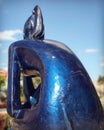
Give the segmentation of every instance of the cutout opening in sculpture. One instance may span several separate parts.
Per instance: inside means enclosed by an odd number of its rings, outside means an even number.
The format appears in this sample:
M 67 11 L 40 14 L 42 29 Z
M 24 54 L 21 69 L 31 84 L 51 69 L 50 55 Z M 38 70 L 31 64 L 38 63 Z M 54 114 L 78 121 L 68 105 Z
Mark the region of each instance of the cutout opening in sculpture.
M 25 71 L 21 72 L 20 77 L 21 81 L 20 85 L 21 83 L 20 87 L 21 85 L 21 101 L 22 109 L 30 108 L 34 108 L 36 105 L 37 104 L 38 104 L 40 92 L 41 79 L 40 74 L 38 71 L 34 70 L 23 70 Z

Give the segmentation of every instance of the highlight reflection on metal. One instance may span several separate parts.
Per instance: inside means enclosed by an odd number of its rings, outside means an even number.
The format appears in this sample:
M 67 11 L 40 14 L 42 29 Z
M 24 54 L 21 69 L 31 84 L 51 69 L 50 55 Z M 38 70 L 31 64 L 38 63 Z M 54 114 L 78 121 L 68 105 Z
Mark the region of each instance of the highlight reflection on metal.
M 13 130 L 104 130 L 104 119 L 103 110 L 99 99 L 89 76 L 85 69 L 79 60 L 73 52 L 67 47 L 63 44 L 59 42 L 50 40 L 39 40 L 34 40 L 24 40 L 18 41 L 12 44 L 9 48 L 9 63 L 8 76 L 9 74 L 8 83 L 8 95 L 7 110 L 10 116 L 14 118 L 13 122 L 11 126 Z M 21 71 L 27 73 L 31 75 L 23 78 L 25 79 L 24 86 L 25 92 L 27 99 L 28 103 L 29 104 L 23 107 L 20 100 L 20 75 Z M 33 89 L 31 77 L 36 73 L 31 73 L 35 70 L 41 77 L 41 85 L 35 90 Z M 29 100 L 29 96 L 33 96 L 36 95 L 37 103 L 32 109 Z

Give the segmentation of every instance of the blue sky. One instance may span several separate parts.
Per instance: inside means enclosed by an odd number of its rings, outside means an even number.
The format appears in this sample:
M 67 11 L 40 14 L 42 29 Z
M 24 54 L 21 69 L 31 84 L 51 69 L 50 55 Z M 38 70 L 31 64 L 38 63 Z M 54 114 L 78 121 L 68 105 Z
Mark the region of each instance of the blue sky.
M 7 70 L 8 60 L 8 49 L 9 45 L 15 41 L 23 39 L 23 34 L 22 32 L 24 24 L 27 19 L 31 14 L 33 7 L 38 4 L 41 8 L 43 14 L 45 29 L 45 38 L 48 39 L 56 40 L 64 43 L 65 44 L 76 54 L 83 64 L 88 72 L 92 80 L 96 80 L 97 79 L 99 75 L 103 75 L 104 69 L 104 52 L 103 48 L 104 40 L 103 35 L 104 27 L 103 22 L 104 24 L 104 16 L 103 12 L 104 12 L 103 8 L 104 4 L 103 0 L 60 0 L 62 1 L 56 0 L 20 0 L 0 0 L 0 54 L 0 68 L 5 69 Z

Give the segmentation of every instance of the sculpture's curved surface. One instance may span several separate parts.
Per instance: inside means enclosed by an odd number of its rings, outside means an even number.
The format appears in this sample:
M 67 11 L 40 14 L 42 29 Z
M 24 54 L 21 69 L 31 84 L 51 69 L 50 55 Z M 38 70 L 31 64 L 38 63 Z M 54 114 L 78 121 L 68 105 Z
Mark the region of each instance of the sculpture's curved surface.
M 24 40 L 18 41 L 12 44 L 9 48 L 9 57 L 8 80 L 8 91 L 7 110 L 10 116 L 14 118 L 11 125 L 12 130 L 104 130 L 104 119 L 103 110 L 99 99 L 92 83 L 92 82 L 82 64 L 71 50 L 63 44 L 59 42 L 48 40 L 44 40 L 44 29 L 42 16 L 40 8 L 36 6 L 33 12 L 33 14 L 27 21 L 24 27 Z M 23 76 L 24 82 L 24 93 L 27 100 L 23 106 L 20 99 L 20 77 L 21 73 L 25 75 Z M 41 77 L 41 83 L 37 89 L 34 89 L 32 81 L 32 77 L 34 77 L 37 75 Z
M 32 40 L 37 39 L 42 39 L 40 40 L 44 39 L 44 30 L 43 19 L 41 10 L 39 6 L 36 6 L 33 10 L 32 15 L 29 17 L 25 23 L 24 28 L 24 39 L 32 39 L 30 40 L 34 39 Z
M 16 42 L 10 46 L 9 51 L 10 62 L 9 65 L 9 73 L 8 96 L 8 113 L 12 116 L 16 118 L 13 124 L 13 130 L 69 130 L 103 130 L 103 111 L 100 102 L 93 85 L 87 73 L 81 63 L 71 50 L 62 44 L 57 42 L 49 41 L 38 41 L 36 40 L 34 41 L 25 40 Z M 20 67 L 23 71 L 28 70 L 38 70 L 42 79 L 40 95 L 39 96 L 39 100 L 36 106 L 32 109 L 21 109 L 21 104 L 19 94 L 20 96 L 19 79 Z

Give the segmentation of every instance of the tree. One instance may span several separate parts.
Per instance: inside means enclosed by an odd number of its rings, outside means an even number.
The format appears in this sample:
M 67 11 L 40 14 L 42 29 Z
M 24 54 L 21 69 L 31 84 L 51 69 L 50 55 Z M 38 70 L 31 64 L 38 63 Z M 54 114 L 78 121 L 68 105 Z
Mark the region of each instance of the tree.
M 5 77 L 0 75 L 0 91 L 2 86 L 3 87 L 6 83 L 5 78 Z
M 99 84 L 103 84 L 104 82 L 104 76 L 101 76 L 101 74 L 98 78 L 98 80 L 97 80 Z

